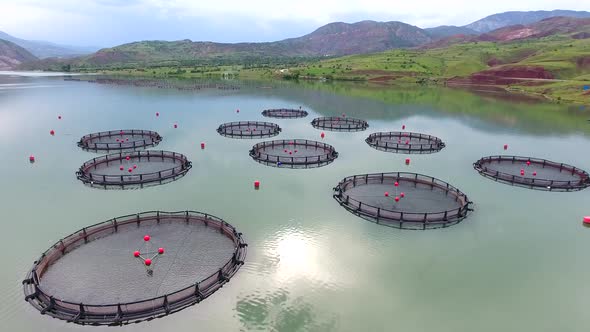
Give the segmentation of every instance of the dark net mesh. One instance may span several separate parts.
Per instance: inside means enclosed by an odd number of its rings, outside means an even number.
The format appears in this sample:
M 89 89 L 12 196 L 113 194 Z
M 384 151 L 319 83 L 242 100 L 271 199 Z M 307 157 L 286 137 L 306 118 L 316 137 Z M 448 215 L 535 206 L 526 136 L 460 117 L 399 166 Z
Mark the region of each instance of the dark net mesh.
M 311 123 L 313 127 L 319 129 L 323 129 L 333 131 L 361 131 L 365 130 L 369 127 L 368 123 L 364 120 L 352 118 L 342 117 L 322 117 L 318 118 L 315 118 Z
M 534 189 L 554 191 L 572 191 L 581 190 L 590 186 L 590 179 L 588 173 L 580 169 L 573 166 L 542 159 L 514 156 L 489 156 L 481 159 L 474 163 L 474 168 L 482 175 L 500 182 Z
M 116 131 L 111 131 L 95 133 L 83 136 L 78 143 L 78 146 L 86 150 L 93 151 L 136 150 L 156 146 L 161 142 L 162 138 L 157 132 L 142 130 L 114 130 Z
M 319 142 L 300 139 L 295 140 L 277 140 L 264 142 L 254 145 L 250 152 L 250 156 L 255 160 L 266 165 L 278 167 L 295 168 L 308 168 L 319 167 L 327 165 L 334 161 L 339 156 L 333 146 Z
M 438 152 L 444 148 L 445 144 L 441 139 L 434 136 L 424 134 L 409 132 L 378 132 L 370 135 L 365 141 L 372 147 L 381 151 L 402 153 L 411 154 L 422 154 Z
M 168 181 L 174 180 L 185 175 L 192 166 L 191 162 L 183 155 L 178 153 L 165 151 L 136 151 L 138 152 L 112 154 L 95 158 L 84 163 L 76 174 L 78 179 L 87 184 L 98 187 L 115 187 L 128 188 L 150 184 L 159 184 Z
M 233 138 L 264 138 L 276 136 L 281 132 L 281 128 L 276 124 L 267 122 L 251 121 L 242 121 L 240 122 L 233 122 L 220 125 L 217 130 L 220 135 Z
M 334 189 L 334 198 L 347 210 L 359 216 L 377 223 L 398 228 L 417 229 L 440 228 L 458 223 L 466 217 L 470 210 L 470 202 L 465 194 L 449 184 L 440 180 L 427 176 L 414 173 L 401 173 L 381 173 L 357 175 L 345 178 Z
M 266 117 L 277 118 L 303 118 L 307 116 L 308 112 L 305 111 L 300 109 L 269 109 L 264 111 L 263 110 L 262 115 Z
M 237 272 L 246 255 L 246 246 L 240 234 L 230 225 L 218 218 L 202 213 L 188 212 L 150 212 L 116 218 L 81 230 L 61 240 L 43 254 L 33 267 L 23 284 L 27 301 L 44 314 L 82 324 L 114 325 L 166 315 L 201 301 L 218 289 Z M 153 259 L 149 267 L 145 262 L 146 257 Z M 135 257 L 134 251 L 141 251 L 141 257 Z M 143 239 L 146 234 L 151 235 L 148 242 Z M 162 253 L 157 252 L 162 247 Z

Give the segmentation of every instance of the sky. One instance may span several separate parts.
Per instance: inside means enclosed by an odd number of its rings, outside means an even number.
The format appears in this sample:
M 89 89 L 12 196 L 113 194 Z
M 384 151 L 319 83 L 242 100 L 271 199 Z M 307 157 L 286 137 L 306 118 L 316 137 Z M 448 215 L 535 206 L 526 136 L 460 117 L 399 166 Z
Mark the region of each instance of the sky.
M 236 42 L 247 41 L 272 41 L 304 35 L 327 23 L 339 21 L 352 23 L 363 20 L 390 21 L 400 21 L 424 28 L 442 25 L 464 25 L 489 15 L 512 10 L 543 10 L 562 9 L 590 11 L 590 0 L 424 0 L 402 1 L 392 0 L 169 0 L 0 0 L 0 30 L 23 39 L 43 40 L 70 45 L 107 47 L 140 40 L 171 40 L 190 39 L 194 41 Z

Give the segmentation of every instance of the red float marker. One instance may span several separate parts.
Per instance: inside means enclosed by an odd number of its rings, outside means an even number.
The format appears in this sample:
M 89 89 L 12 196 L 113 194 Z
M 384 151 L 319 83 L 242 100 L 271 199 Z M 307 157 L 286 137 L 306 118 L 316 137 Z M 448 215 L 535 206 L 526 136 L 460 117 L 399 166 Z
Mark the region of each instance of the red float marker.
M 410 165 L 411 160 L 409 159 L 411 158 L 407 158 L 405 161 L 406 166 L 407 165 Z
M 147 260 L 146 258 L 144 262 L 146 266 L 150 266 L 152 264 L 152 260 L 148 258 Z
M 50 135 L 54 136 L 55 135 L 55 131 L 54 130 L 50 130 Z
M 320 135 L 321 138 L 323 139 L 325 137 L 325 133 L 323 131 Z
M 402 130 L 405 130 L 406 128 L 406 126 L 404 125 L 402 125 Z
M 159 114 L 161 113 L 157 112 L 155 113 L 156 117 L 159 117 L 161 115 Z
M 530 163 L 532 162 L 528 161 L 526 162 L 527 166 L 530 166 L 532 164 Z
M 508 148 L 508 144 L 505 144 L 504 146 L 504 150 L 507 150 Z
M 405 193 L 403 192 L 401 192 L 400 195 L 401 198 L 404 198 L 405 197 Z
M 119 171 L 121 171 L 125 170 L 124 169 L 123 165 L 122 167 L 121 165 L 119 169 L 121 170 Z
M 175 129 L 179 127 L 178 126 L 177 124 L 173 124 L 175 125 L 173 126 Z
M 128 162 L 130 160 L 130 156 L 126 156 L 125 160 L 126 159 Z
M 205 143 L 203 142 L 200 143 L 201 149 L 205 149 Z
M 400 199 L 397 195 L 395 198 L 395 202 L 399 202 L 400 200 Z
M 133 172 L 133 168 L 130 167 L 128 170 L 129 173 L 132 173 Z
M 590 216 L 585 216 L 583 219 L 583 223 L 586 225 L 590 225 Z
M 159 255 L 164 254 L 164 248 L 159 248 L 158 250 L 158 254 L 161 254 Z
M 30 163 L 34 163 L 35 162 L 35 158 L 34 155 L 30 155 L 29 159 Z
M 254 181 L 254 185 L 255 189 L 259 189 L 260 187 L 260 182 L 261 181 L 258 180 Z
M 137 165 L 135 163 L 133 166 L 133 169 L 137 169 Z
M 535 171 L 531 174 L 536 177 L 537 176 L 537 172 Z
M 395 187 L 398 187 L 399 185 L 400 184 L 396 181 L 394 184 Z
M 138 258 L 140 256 L 140 252 L 139 251 L 135 251 L 133 255 L 134 255 L 134 257 Z
M 150 241 L 151 238 L 150 235 L 145 235 L 143 239 L 144 239 L 145 243 L 146 242 Z
M 240 110 L 238 109 L 237 108 L 236 113 L 240 113 Z
M 389 192 L 385 192 L 384 195 L 385 197 L 389 197 Z
M 58 120 L 61 120 L 62 118 L 62 116 L 60 114 L 58 117 Z

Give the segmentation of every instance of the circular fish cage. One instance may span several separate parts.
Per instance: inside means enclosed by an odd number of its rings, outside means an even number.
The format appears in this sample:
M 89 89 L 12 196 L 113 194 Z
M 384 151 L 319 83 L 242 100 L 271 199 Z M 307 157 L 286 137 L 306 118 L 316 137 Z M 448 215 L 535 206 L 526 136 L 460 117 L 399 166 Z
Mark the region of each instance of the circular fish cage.
M 253 146 L 249 153 L 254 160 L 260 163 L 271 166 L 297 169 L 321 167 L 332 163 L 338 156 L 338 152 L 336 152 L 333 146 L 321 142 L 298 139 L 293 140 L 278 140 L 262 142 Z
M 245 139 L 266 138 L 276 136 L 281 132 L 281 128 L 276 124 L 267 122 L 253 121 L 243 121 L 239 122 L 235 122 L 225 123 L 219 126 L 217 130 L 218 133 L 223 136 L 233 138 Z
M 190 211 L 174 212 L 153 211 L 120 217 L 84 228 L 60 240 L 43 253 L 27 274 L 23 284 L 25 300 L 42 314 L 81 325 L 121 325 L 159 318 L 179 311 L 204 300 L 220 288 L 232 278 L 243 263 L 247 252 L 247 245 L 235 228 L 221 219 L 204 213 Z
M 94 158 L 84 163 L 76 173 L 77 178 L 84 183 L 93 187 L 126 189 L 135 188 L 166 183 L 177 179 L 185 175 L 192 168 L 192 163 L 182 154 L 174 152 L 164 151 L 138 151 L 127 153 L 116 153 Z
M 474 168 L 483 176 L 506 184 L 533 189 L 551 191 L 578 191 L 586 188 L 590 186 L 590 175 L 585 171 L 573 166 L 542 159 L 518 156 L 489 156 L 481 159 L 474 163 Z
M 352 118 L 342 117 L 320 117 L 312 120 L 311 124 L 314 128 L 318 129 L 322 129 L 331 131 L 352 132 L 358 131 L 362 131 L 366 130 L 369 126 L 366 120 Z
M 285 119 L 302 118 L 308 116 L 308 112 L 300 109 L 267 109 L 269 110 L 264 110 L 262 113 L 263 116 L 273 118 L 281 118 Z
M 395 172 L 391 173 L 380 173 L 357 175 L 346 177 L 335 187 L 333 196 L 345 209 L 358 216 L 378 224 L 403 229 L 430 229 L 447 227 L 461 222 L 472 210 L 472 203 L 467 196 L 458 189 L 443 181 L 429 176 L 414 173 Z
M 445 144 L 441 139 L 434 136 L 419 133 L 407 132 L 380 132 L 372 134 L 365 140 L 367 144 L 376 149 L 381 151 L 408 154 L 426 154 L 438 152 L 444 148 Z
M 144 130 L 114 130 L 89 134 L 82 137 L 78 143 L 78 146 L 85 150 L 98 152 L 103 151 L 107 152 L 119 150 L 124 151 L 133 150 L 138 150 L 156 146 L 161 142 L 162 138 L 157 132 Z

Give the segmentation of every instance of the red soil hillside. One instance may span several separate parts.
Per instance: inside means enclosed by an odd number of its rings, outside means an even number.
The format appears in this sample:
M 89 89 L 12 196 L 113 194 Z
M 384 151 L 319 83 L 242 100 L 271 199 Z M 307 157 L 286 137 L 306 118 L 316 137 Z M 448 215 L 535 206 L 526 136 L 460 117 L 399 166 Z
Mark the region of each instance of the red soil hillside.
M 452 86 L 463 85 L 507 85 L 516 83 L 529 81 L 538 84 L 544 83 L 543 80 L 549 80 L 554 79 L 553 74 L 540 66 L 502 66 L 500 67 L 493 68 L 475 73 L 465 78 L 456 77 L 448 80 L 447 84 Z

